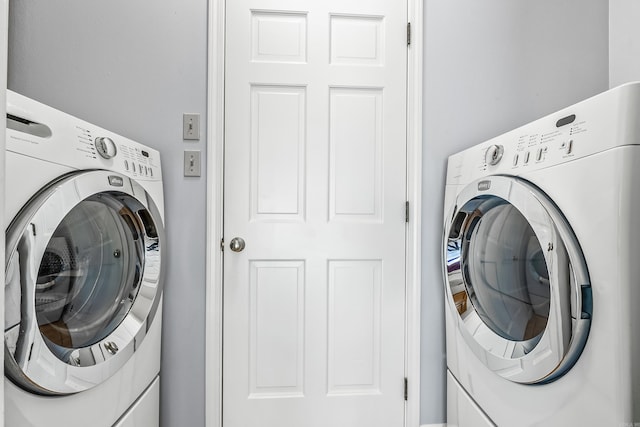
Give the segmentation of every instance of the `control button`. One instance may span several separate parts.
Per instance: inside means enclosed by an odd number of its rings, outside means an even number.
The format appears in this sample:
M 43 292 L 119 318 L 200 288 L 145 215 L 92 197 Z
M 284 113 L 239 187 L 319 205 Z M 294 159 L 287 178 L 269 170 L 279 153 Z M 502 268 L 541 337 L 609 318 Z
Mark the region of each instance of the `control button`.
M 526 152 L 525 152 L 523 164 L 526 165 L 528 164 L 530 157 L 530 152 L 528 151 Z
M 144 167 L 145 175 L 148 176 L 148 170 L 147 166 Z
M 548 150 L 548 148 L 546 147 L 542 147 L 538 149 L 536 155 L 536 161 L 539 162 L 543 161 Z
M 142 167 L 143 168 L 141 164 L 138 164 L 139 172 L 142 176 L 142 169 L 143 171 Z
M 538 160 L 540 162 L 544 161 L 544 160 L 547 155 L 547 151 L 549 151 L 550 150 L 546 147 L 542 147 L 538 156 L 539 157 Z
M 127 160 L 125 158 L 124 163 L 125 170 L 129 171 L 129 164 Z
M 153 170 L 150 166 L 149 168 L 149 174 L 152 178 L 153 176 Z
M 573 150 L 573 140 L 569 140 L 566 150 L 566 154 L 571 154 Z
M 517 166 L 519 159 L 519 154 L 515 154 L 513 160 L 513 166 Z
M 504 147 L 501 145 L 491 145 L 487 150 L 485 157 L 485 162 L 491 165 L 495 165 L 499 163 L 502 158 L 504 151 Z
M 117 149 L 115 144 L 113 140 L 107 137 L 97 137 L 95 140 L 95 145 L 96 149 L 100 155 L 102 157 L 106 159 L 110 159 L 114 157 L 117 153 Z

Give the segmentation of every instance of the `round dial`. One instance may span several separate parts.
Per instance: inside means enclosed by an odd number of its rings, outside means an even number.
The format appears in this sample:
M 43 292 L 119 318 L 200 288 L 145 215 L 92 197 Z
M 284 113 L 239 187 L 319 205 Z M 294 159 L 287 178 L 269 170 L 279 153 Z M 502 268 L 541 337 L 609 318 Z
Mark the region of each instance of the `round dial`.
M 95 140 L 95 146 L 98 152 L 103 158 L 108 159 L 113 158 L 117 153 L 117 149 L 115 144 L 113 140 L 107 137 L 97 137 Z
M 499 163 L 502 158 L 504 151 L 504 147 L 501 145 L 491 145 L 487 150 L 485 157 L 485 162 L 491 165 L 495 165 Z

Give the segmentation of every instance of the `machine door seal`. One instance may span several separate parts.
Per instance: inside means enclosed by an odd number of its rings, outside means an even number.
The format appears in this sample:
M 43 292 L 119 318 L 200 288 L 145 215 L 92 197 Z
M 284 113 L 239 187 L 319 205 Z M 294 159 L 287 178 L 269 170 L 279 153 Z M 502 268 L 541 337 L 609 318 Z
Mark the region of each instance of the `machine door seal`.
M 495 373 L 513 382 L 531 384 L 551 382 L 566 373 L 574 364 L 584 348 L 590 327 L 592 314 L 591 285 L 583 253 L 570 226 L 555 204 L 539 189 L 527 181 L 515 177 L 491 176 L 471 183 L 460 192 L 445 220 L 444 235 L 444 272 L 448 307 L 457 320 L 457 331 L 482 362 Z
M 121 174 L 100 170 L 71 173 L 50 184 L 28 202 L 8 227 L 6 236 L 5 331 L 5 375 L 28 392 L 46 395 L 63 395 L 84 391 L 104 382 L 130 359 L 142 343 L 160 304 L 164 279 L 164 231 L 162 217 L 153 200 L 139 183 Z

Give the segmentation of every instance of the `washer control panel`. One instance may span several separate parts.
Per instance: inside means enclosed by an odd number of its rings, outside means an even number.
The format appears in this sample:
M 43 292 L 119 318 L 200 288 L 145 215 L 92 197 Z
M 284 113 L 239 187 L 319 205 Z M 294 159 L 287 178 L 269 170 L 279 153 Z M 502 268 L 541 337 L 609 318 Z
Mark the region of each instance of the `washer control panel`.
M 515 151 L 512 155 L 513 160 L 512 165 L 513 168 L 524 167 L 541 163 L 546 161 L 553 149 L 551 157 L 556 160 L 561 159 L 568 160 L 573 156 L 574 142 L 574 138 L 580 139 L 577 135 L 583 133 L 587 133 L 589 127 L 587 119 L 574 124 L 574 120 L 567 122 L 567 118 L 562 118 L 555 123 L 565 123 L 561 126 L 572 125 L 566 128 L 560 128 L 552 130 L 548 132 L 520 134 L 514 144 Z M 572 114 L 571 116 L 575 121 L 576 116 Z
M 7 91 L 7 150 L 17 153 L 78 169 L 107 169 L 116 171 L 133 178 L 144 180 L 161 180 L 160 155 L 157 151 L 122 136 L 106 130 L 14 92 Z
M 631 83 L 613 89 L 547 116 L 449 157 L 447 172 L 447 184 L 462 184 L 490 174 L 522 175 L 537 170 L 568 162 L 621 146 L 640 145 L 640 120 L 637 120 L 637 111 L 640 111 L 640 83 Z
M 525 128 L 511 132 L 475 148 L 480 156 L 477 165 L 477 169 L 484 172 L 517 174 L 528 170 L 532 170 L 549 165 L 571 160 L 576 156 L 576 148 L 582 139 L 589 137 L 589 122 L 586 119 L 563 124 L 561 128 L 554 127 L 546 131 L 533 132 Z M 565 118 L 554 122 L 566 122 Z M 503 158 L 508 159 L 502 163 Z M 580 116 L 571 115 L 575 118 Z

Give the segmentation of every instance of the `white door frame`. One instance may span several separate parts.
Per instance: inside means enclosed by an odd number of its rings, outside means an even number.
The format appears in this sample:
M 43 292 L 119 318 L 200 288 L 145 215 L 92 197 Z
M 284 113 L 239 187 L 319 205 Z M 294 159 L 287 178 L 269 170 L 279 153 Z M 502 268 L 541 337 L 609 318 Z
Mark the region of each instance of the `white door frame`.
M 225 0 L 208 0 L 208 53 L 207 136 L 207 211 L 206 262 L 206 290 L 205 419 L 206 427 L 222 427 L 222 279 L 223 265 L 220 244 L 223 234 L 224 123 L 225 12 Z M 423 67 L 422 62 L 423 0 L 408 0 L 408 20 L 411 24 L 411 44 L 408 51 L 407 113 L 407 190 L 410 203 L 410 218 L 407 235 L 406 349 L 406 375 L 408 379 L 408 398 L 406 408 L 405 427 L 418 427 L 420 423 L 420 330 L 421 304 L 421 223 L 422 143 L 422 87 Z

